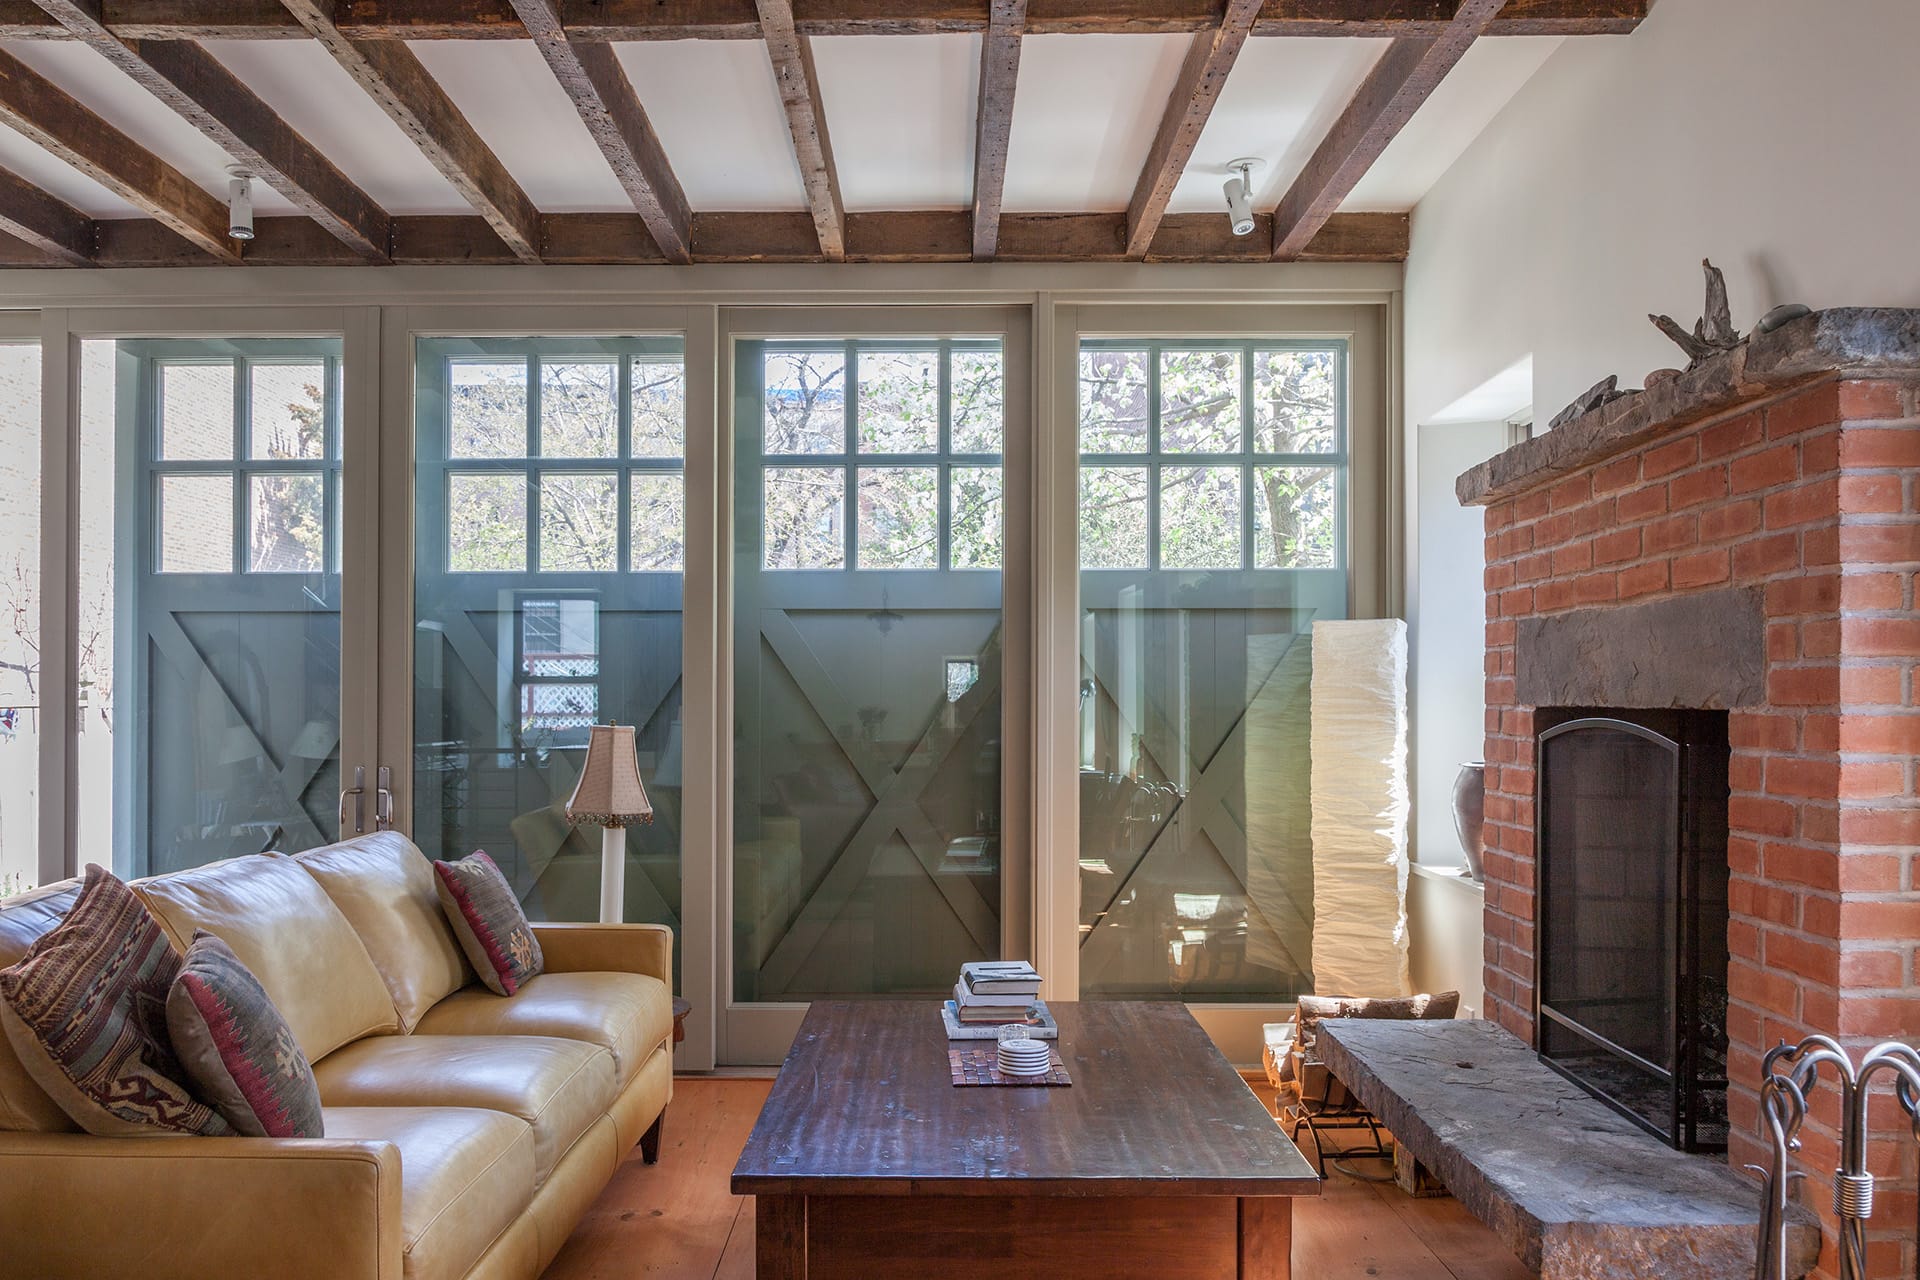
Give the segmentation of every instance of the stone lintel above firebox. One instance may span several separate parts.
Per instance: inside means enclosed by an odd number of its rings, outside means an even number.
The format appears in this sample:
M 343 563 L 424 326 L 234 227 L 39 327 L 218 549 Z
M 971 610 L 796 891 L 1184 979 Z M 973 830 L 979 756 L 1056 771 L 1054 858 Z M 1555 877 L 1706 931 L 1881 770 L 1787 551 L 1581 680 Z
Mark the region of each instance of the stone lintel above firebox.
M 1456 481 L 1456 494 L 1462 505 L 1488 505 L 1635 448 L 1735 406 L 1777 395 L 1802 383 L 1837 374 L 1872 375 L 1920 371 L 1920 309 L 1848 308 L 1812 313 L 1767 334 L 1754 334 L 1745 345 L 1710 359 L 1678 377 L 1604 405 L 1563 426 L 1523 442 L 1463 473 Z
M 1656 709 L 1729 709 L 1763 704 L 1766 696 L 1766 623 L 1762 588 L 1755 586 L 1703 592 L 1644 604 L 1582 609 L 1560 614 L 1520 618 L 1516 627 L 1516 702 L 1532 706 L 1601 706 Z

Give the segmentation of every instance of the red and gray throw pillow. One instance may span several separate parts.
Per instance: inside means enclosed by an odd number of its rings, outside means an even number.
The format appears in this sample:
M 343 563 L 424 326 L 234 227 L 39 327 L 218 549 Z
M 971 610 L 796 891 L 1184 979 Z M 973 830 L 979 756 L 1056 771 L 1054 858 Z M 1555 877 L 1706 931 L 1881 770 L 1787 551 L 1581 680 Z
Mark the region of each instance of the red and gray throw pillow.
M 203 929 L 195 934 L 168 995 L 166 1010 L 172 1044 L 190 1081 L 227 1123 L 243 1135 L 282 1138 L 317 1138 L 323 1136 L 321 1101 L 314 1075 L 290 1028 L 259 982 L 224 941 Z
M 513 995 L 524 982 L 542 972 L 544 956 L 520 904 L 500 869 L 483 850 L 457 861 L 434 861 L 437 896 L 469 961 L 487 987 L 499 995 Z
M 123 882 L 97 866 L 88 866 L 80 894 L 61 923 L 37 940 L 17 963 L 0 972 L 0 1024 L 29 1075 L 87 1132 L 108 1137 L 151 1134 L 230 1135 L 233 1131 L 220 1114 L 194 1096 L 170 1043 L 166 1014 L 168 992 L 180 968 L 180 959 L 144 904 Z

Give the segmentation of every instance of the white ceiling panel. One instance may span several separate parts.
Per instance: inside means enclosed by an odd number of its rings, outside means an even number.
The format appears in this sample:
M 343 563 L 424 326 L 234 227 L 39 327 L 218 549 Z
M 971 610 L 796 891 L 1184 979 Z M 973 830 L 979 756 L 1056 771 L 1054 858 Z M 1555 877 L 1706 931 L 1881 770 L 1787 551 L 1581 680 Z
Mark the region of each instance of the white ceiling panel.
M 202 42 L 213 55 L 385 210 L 394 214 L 465 214 L 472 210 L 405 134 L 316 41 L 298 40 L 209 40 Z
M 1355 211 L 1401 211 L 1413 208 L 1562 43 L 1565 37 L 1534 37 L 1491 38 L 1475 42 L 1351 193 L 1342 208 Z
M 232 160 L 215 144 L 92 49 L 77 41 L 8 41 L 4 48 L 112 125 L 224 201 L 228 178 L 225 171 Z M 296 209 L 276 193 L 256 183 L 254 208 L 261 215 L 295 213 Z M 115 215 L 102 209 L 103 217 Z
M 947 35 L 818 37 L 812 41 L 826 118 L 844 205 L 849 212 L 970 207 L 980 44 L 977 35 Z
M 1231 160 L 1250 156 L 1265 162 L 1254 176 L 1256 210 L 1267 211 L 1276 205 L 1391 42 L 1371 39 L 1261 37 L 1246 41 L 1168 206 L 1171 213 L 1225 212 L 1223 187 Z
M 544 212 L 632 211 L 633 205 L 532 40 L 485 40 L 481 41 L 421 41 L 408 44 L 539 209 Z
M 1037 35 L 1024 40 L 1010 140 L 1004 206 L 1009 212 L 1112 211 L 1126 209 L 1191 40 L 1185 35 Z
M 90 216 L 97 218 L 126 218 L 143 216 L 141 212 L 106 188 L 10 129 L 0 126 L 0 166 Z
M 765 44 L 756 40 L 631 42 L 615 45 L 616 51 L 650 118 L 692 208 L 705 211 L 757 211 L 806 209 L 808 202 Z M 839 157 L 846 147 L 835 132 L 836 159 L 844 175 L 847 162 Z

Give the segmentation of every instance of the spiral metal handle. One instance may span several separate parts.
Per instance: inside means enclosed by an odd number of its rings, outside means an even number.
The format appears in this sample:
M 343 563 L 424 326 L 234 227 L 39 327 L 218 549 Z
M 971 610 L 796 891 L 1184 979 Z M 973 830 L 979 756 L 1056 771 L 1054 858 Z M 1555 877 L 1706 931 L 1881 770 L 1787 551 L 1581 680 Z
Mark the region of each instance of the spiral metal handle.
M 1833 1206 L 1836 1214 L 1845 1219 L 1864 1220 L 1872 1217 L 1875 1177 L 1869 1173 L 1850 1174 L 1836 1170 L 1833 1188 Z

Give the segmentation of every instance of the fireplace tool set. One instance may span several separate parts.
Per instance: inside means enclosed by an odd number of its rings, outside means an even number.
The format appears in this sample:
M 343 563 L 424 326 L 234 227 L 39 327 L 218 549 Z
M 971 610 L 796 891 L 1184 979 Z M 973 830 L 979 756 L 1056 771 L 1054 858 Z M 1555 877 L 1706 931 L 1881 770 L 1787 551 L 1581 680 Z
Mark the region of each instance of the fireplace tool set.
M 1856 1066 L 1848 1052 L 1832 1038 L 1815 1035 L 1792 1047 L 1783 1041 L 1763 1057 L 1760 1096 L 1761 1124 L 1772 1148 L 1769 1167 L 1747 1166 L 1762 1175 L 1766 1195 L 1760 1219 L 1755 1280 L 1789 1280 L 1787 1234 L 1791 1179 L 1806 1175 L 1788 1171 L 1788 1155 L 1800 1148 L 1798 1133 L 1807 1113 L 1807 1097 L 1821 1085 L 1821 1066 L 1831 1066 L 1840 1095 L 1842 1126 L 1840 1166 L 1834 1173 L 1833 1208 L 1839 1219 L 1841 1280 L 1866 1280 L 1864 1225 L 1873 1212 L 1874 1176 L 1866 1170 L 1866 1131 L 1869 1093 L 1876 1077 L 1891 1074 L 1895 1098 L 1910 1120 L 1916 1140 L 1920 1140 L 1920 1050 L 1896 1041 L 1872 1047 Z

